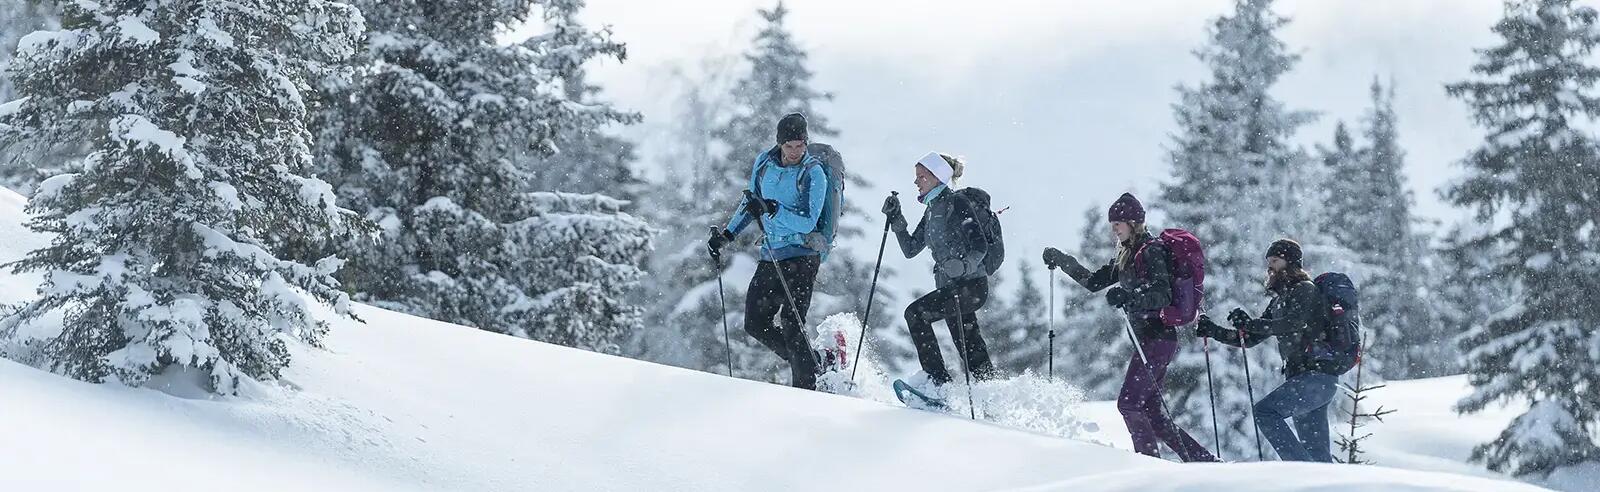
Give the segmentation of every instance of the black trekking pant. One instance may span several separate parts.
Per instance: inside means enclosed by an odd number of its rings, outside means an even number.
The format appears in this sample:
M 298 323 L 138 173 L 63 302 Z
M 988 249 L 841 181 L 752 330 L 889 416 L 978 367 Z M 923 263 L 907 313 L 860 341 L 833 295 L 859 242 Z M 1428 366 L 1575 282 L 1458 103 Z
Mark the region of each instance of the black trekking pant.
M 814 282 L 820 265 L 820 257 L 813 255 L 782 260 L 777 262 L 761 261 L 747 291 L 745 310 L 745 331 L 790 365 L 792 386 L 815 390 L 818 366 L 815 354 L 805 333 L 805 317 L 811 301 Z M 782 282 L 786 281 L 793 298 L 792 310 Z M 774 323 L 774 318 L 782 313 L 781 327 Z M 778 271 L 782 273 L 782 281 L 778 275 Z
M 986 302 L 989 292 L 987 278 L 976 278 L 957 281 L 945 287 L 937 289 L 912 302 L 905 310 L 905 319 L 922 368 L 931 379 L 940 384 L 948 383 L 951 378 L 945 366 L 937 339 L 932 328 L 933 321 L 944 320 L 950 332 L 952 340 L 975 378 L 984 379 L 992 377 L 995 371 L 979 329 L 976 313 Z

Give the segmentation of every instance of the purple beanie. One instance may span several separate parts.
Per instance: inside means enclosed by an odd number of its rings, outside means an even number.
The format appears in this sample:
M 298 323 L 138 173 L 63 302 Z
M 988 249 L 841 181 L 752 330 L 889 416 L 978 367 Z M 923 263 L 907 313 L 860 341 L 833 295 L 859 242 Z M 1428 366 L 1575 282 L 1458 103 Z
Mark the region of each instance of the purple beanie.
M 1110 208 L 1108 212 L 1108 222 L 1115 222 L 1143 223 L 1145 219 L 1145 210 L 1139 200 L 1130 193 L 1124 193 Z

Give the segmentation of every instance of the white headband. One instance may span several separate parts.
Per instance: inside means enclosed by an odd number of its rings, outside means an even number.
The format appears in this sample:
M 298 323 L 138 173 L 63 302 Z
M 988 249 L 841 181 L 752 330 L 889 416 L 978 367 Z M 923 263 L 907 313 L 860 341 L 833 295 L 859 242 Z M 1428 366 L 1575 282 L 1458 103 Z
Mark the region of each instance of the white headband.
M 954 170 L 946 160 L 937 152 L 930 152 L 919 160 L 917 163 L 925 168 L 933 174 L 942 183 L 948 186 L 952 184 Z

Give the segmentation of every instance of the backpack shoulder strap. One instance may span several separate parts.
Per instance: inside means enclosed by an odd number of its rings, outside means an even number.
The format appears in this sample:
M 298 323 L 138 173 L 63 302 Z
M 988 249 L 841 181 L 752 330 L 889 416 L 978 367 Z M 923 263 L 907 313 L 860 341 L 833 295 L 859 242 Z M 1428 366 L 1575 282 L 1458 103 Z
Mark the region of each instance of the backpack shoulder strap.
M 989 230 L 984 224 L 985 218 L 981 216 L 975 204 L 973 204 L 966 194 L 967 187 L 959 190 L 952 189 L 946 192 L 955 198 L 960 207 L 964 209 L 970 218 L 977 226 L 986 243 L 992 243 L 993 239 Z
M 1135 265 L 1139 268 L 1143 269 L 1143 259 L 1146 252 L 1150 247 L 1152 245 L 1160 240 L 1159 236 L 1151 236 L 1150 239 L 1143 242 L 1134 253 L 1134 259 Z
M 811 182 L 811 169 L 822 166 L 821 160 L 807 153 L 802 161 L 803 168 L 796 183 L 797 191 L 803 195 L 809 189 Z M 826 169 L 824 166 L 824 174 L 826 175 Z
M 758 196 L 764 197 L 761 188 L 761 182 L 767 169 L 771 166 L 771 150 L 758 154 L 757 158 L 755 172 L 752 178 L 752 191 Z M 777 150 L 775 146 L 773 150 Z
M 1139 277 L 1145 277 L 1148 273 L 1145 258 L 1146 252 L 1153 247 L 1157 247 L 1157 249 L 1167 255 L 1170 269 L 1171 261 L 1171 248 L 1163 241 L 1159 235 L 1152 235 L 1150 239 L 1141 244 L 1134 254 L 1133 263 Z
M 948 190 L 957 200 L 966 211 L 971 219 L 975 221 L 983 219 L 980 216 L 978 207 L 973 203 L 966 193 L 969 188 L 963 188 L 959 190 Z M 989 233 L 984 231 L 986 235 Z

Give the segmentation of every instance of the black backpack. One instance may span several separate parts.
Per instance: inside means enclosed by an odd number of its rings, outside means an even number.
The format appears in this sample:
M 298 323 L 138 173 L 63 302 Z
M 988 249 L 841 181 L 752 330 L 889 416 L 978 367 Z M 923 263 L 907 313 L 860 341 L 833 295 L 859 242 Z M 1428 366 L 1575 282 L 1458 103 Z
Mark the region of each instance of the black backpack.
M 954 191 L 955 196 L 960 197 L 970 210 L 985 238 L 987 249 L 983 264 L 986 275 L 994 275 L 1000 268 L 1005 258 L 1005 251 L 1001 226 L 997 213 L 991 209 L 991 199 L 989 194 L 982 189 L 971 187 L 958 189 Z
M 1311 347 L 1312 358 L 1320 368 L 1334 375 L 1341 375 L 1359 364 L 1361 353 L 1360 314 L 1358 291 L 1352 280 L 1346 274 L 1329 272 L 1318 276 L 1313 282 L 1324 299 L 1325 336 Z

